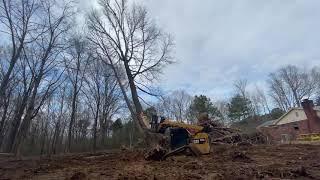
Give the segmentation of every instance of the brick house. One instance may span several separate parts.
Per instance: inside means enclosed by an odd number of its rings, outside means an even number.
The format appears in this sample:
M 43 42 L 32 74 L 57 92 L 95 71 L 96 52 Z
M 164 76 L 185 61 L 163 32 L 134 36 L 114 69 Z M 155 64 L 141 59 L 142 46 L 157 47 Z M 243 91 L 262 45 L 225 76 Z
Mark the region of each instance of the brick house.
M 269 142 L 282 142 L 282 143 L 291 141 L 296 139 L 299 134 L 320 133 L 320 107 L 315 107 L 312 100 L 305 99 L 301 104 L 303 108 L 293 108 L 291 109 L 279 118 L 275 120 L 266 122 L 257 127 L 257 130 L 261 132 L 266 135 Z

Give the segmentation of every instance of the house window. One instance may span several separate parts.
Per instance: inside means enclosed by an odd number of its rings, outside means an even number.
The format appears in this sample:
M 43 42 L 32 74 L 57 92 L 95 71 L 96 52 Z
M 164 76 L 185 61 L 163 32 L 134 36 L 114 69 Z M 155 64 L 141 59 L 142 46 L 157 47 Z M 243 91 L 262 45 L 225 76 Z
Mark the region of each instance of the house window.
M 299 130 L 299 128 L 298 124 L 294 124 L 293 126 L 294 130 Z
M 297 112 L 295 112 L 297 118 L 298 116 L 299 118 L 299 113 Z

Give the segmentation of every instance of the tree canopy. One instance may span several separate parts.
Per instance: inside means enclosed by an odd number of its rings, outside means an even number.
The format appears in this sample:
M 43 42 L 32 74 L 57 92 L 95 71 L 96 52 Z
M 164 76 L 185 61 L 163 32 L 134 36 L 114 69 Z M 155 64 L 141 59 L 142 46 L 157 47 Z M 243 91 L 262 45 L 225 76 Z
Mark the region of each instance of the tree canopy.
M 236 94 L 231 100 L 229 104 L 228 103 L 229 113 L 228 115 L 231 120 L 235 121 L 239 121 L 249 116 L 250 112 L 250 100 L 245 97 L 239 94 Z
M 222 116 L 220 111 L 214 106 L 212 101 L 211 100 L 211 99 L 204 95 L 200 95 L 198 96 L 196 95 L 191 103 L 191 104 L 189 107 L 189 118 L 193 119 L 197 118 L 203 113 L 207 113 L 210 119 L 211 118 L 215 118 L 220 117 Z

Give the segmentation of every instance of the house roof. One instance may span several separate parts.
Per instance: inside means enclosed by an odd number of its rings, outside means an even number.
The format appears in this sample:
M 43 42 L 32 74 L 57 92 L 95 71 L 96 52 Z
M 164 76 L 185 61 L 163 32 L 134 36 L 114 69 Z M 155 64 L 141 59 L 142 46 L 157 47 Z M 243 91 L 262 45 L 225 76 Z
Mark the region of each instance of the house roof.
M 258 126 L 257 127 L 257 128 L 270 126 L 276 124 L 274 123 L 278 120 L 270 120 L 268 121 L 267 121 Z

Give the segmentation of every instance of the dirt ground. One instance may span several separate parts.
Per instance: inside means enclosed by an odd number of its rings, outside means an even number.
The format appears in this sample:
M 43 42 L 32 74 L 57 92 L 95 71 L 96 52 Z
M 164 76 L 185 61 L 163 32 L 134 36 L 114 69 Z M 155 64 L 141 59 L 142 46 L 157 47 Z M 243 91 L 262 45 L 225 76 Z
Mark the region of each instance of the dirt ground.
M 33 158 L 26 160 L 0 159 L 0 179 L 68 179 L 72 180 L 81 179 L 296 179 L 320 179 L 320 146 L 310 145 L 264 145 L 252 146 L 246 145 L 240 146 L 218 145 L 213 147 L 213 151 L 211 154 L 199 157 L 181 156 L 170 157 L 164 161 L 146 161 L 143 157 L 143 152 L 138 150 L 128 151 L 103 152 L 94 154 L 78 154 L 59 156 L 43 159 L 37 159 Z

